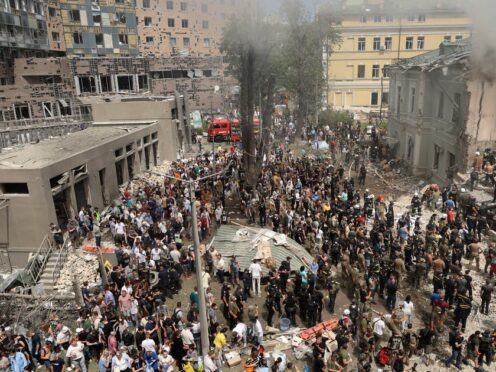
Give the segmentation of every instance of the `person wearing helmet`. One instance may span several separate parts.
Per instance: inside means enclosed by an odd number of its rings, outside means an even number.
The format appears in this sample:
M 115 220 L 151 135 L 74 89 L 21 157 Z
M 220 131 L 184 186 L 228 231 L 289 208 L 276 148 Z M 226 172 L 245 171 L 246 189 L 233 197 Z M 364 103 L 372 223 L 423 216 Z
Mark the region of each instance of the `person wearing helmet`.
M 418 192 L 415 192 L 415 193 L 411 201 L 411 206 L 412 214 L 417 214 L 421 215 L 421 205 L 422 203 Z

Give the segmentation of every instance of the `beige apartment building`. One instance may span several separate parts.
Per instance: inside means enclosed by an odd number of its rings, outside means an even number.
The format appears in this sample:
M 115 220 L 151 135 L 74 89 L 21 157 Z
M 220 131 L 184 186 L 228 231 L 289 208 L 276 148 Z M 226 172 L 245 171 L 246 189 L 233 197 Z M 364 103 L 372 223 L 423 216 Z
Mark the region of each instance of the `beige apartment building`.
M 330 54 L 328 62 L 328 86 L 326 99 L 329 106 L 335 109 L 344 109 L 356 112 L 379 112 L 382 108 L 384 112 L 388 104 L 389 88 L 389 78 L 384 68 L 400 60 L 411 58 L 417 55 L 437 49 L 442 42 L 462 40 L 471 35 L 471 20 L 456 1 L 444 1 L 434 0 L 429 2 L 429 10 L 424 2 L 420 1 L 407 3 L 400 8 L 400 3 L 383 0 L 368 1 L 364 0 L 341 1 L 337 13 L 341 21 L 339 28 L 343 42 Z
M 220 47 L 223 29 L 232 17 L 243 18 L 256 14 L 256 5 L 258 0 L 136 0 L 136 10 L 137 26 L 139 38 L 138 42 L 140 54 L 144 56 L 149 55 L 169 55 L 173 54 L 194 55 L 220 55 Z

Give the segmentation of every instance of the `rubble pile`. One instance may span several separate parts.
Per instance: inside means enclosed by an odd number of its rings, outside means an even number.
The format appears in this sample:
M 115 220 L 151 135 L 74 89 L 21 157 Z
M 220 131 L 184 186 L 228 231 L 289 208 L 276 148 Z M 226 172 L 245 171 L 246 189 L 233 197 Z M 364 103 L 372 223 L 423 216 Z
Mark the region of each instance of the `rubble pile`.
M 80 284 L 86 281 L 88 282 L 90 287 L 100 282 L 98 270 L 99 270 L 98 256 L 91 254 L 87 254 L 79 252 L 75 253 L 69 253 L 69 254 L 63 268 L 61 269 L 59 278 L 53 289 L 63 292 L 71 292 L 73 289 L 72 285 L 74 276 L 77 276 Z
M 139 175 L 137 176 L 121 189 L 121 193 L 129 189 L 132 193 L 139 189 L 151 184 L 155 185 L 156 183 L 163 185 L 163 177 L 155 174 L 146 173 L 146 174 Z M 165 161 L 159 165 L 152 168 L 150 172 L 155 172 L 163 174 L 169 174 L 171 169 L 172 163 L 171 161 Z

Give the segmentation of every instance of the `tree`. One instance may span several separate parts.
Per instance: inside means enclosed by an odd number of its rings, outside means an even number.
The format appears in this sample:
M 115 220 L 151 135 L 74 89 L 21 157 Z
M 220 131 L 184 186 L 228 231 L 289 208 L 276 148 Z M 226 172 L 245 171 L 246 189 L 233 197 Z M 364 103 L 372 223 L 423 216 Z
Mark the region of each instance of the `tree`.
M 221 47 L 221 51 L 225 54 L 231 73 L 240 81 L 240 100 L 239 104 L 241 129 L 242 129 L 243 163 L 247 175 L 246 179 L 249 184 L 255 184 L 259 174 L 261 162 L 268 149 L 267 145 L 272 121 L 272 115 L 274 107 L 274 93 L 276 82 L 275 55 L 279 52 L 281 43 L 278 39 L 277 26 L 261 22 L 253 22 L 249 20 L 232 19 L 224 31 Z M 253 127 L 253 122 L 256 92 L 258 91 L 261 105 L 260 109 L 263 126 L 258 148 L 256 146 Z
M 313 15 L 308 9 L 303 0 L 286 0 L 283 5 L 282 12 L 284 14 L 287 25 L 286 39 L 282 48 L 283 53 L 281 63 L 285 72 L 282 77 L 282 83 L 292 94 L 296 104 L 296 139 L 300 135 L 306 120 L 310 113 L 317 113 L 321 105 L 321 93 L 325 86 L 324 76 L 323 51 L 325 46 L 331 52 L 334 45 L 340 42 L 341 38 L 334 26 L 336 22 L 332 15 L 322 10 Z

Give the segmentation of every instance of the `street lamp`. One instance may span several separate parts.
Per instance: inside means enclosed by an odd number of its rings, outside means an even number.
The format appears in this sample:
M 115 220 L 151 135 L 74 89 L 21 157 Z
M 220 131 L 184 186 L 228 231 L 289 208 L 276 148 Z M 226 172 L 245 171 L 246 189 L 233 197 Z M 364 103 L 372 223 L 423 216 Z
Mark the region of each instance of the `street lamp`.
M 208 324 L 205 294 L 202 279 L 202 270 L 200 248 L 200 243 L 198 229 L 197 213 L 196 209 L 194 189 L 194 184 L 222 174 L 226 171 L 230 164 L 228 164 L 226 168 L 216 173 L 194 180 L 180 180 L 188 184 L 188 185 L 192 209 L 192 230 L 194 243 L 195 259 L 195 265 L 197 280 L 197 284 L 199 299 L 200 327 L 201 335 L 201 354 L 204 358 L 208 354 L 209 348 Z M 178 180 L 176 177 L 163 173 L 154 171 L 147 171 L 147 173 Z

